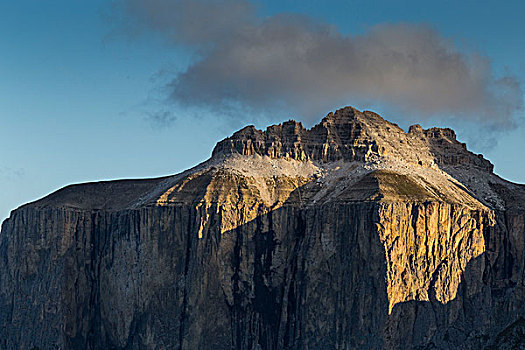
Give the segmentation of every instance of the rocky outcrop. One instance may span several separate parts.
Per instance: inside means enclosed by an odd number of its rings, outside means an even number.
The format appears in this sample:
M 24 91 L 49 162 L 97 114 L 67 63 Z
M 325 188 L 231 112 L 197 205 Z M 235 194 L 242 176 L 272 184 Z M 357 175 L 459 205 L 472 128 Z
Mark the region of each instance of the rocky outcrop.
M 419 137 L 429 144 L 430 151 L 434 157 L 435 162 L 440 165 L 453 166 L 463 165 L 476 167 L 488 172 L 492 172 L 494 167 L 488 160 L 484 159 L 483 155 L 479 154 L 477 155 L 467 151 L 466 144 L 457 141 L 455 132 L 451 129 L 447 128 L 432 128 L 425 130 L 419 125 L 414 125 L 409 128 L 408 134 L 414 137 Z
M 244 129 L 216 145 L 212 159 L 184 173 L 159 179 L 95 183 L 71 186 L 18 209 L 3 223 L 0 241 L 0 349 L 111 349 L 404 349 L 408 348 L 445 349 L 515 348 L 523 345 L 525 306 L 525 188 L 500 179 L 455 140 L 447 129 L 410 130 L 408 134 L 372 113 L 347 109 L 331 114 L 310 131 L 292 121 L 260 132 L 253 128 Z M 443 143 L 428 140 L 440 140 L 468 156 L 456 164 L 451 158 L 435 161 Z M 468 173 L 477 175 L 477 185 L 467 184 Z

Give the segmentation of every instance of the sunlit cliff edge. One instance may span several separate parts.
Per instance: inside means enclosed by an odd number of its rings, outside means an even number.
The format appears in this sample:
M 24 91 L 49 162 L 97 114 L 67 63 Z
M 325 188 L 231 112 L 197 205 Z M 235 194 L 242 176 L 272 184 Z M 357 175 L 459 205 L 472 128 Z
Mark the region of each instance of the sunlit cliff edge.
M 522 345 L 525 332 L 525 187 L 499 178 L 488 160 L 467 150 L 451 129 L 412 127 L 406 132 L 372 112 L 346 107 L 328 115 L 309 131 L 295 120 L 268 127 L 265 132 L 249 126 L 218 143 L 209 160 L 180 174 L 157 179 L 102 182 L 68 186 L 40 200 L 18 208 L 2 226 L 0 242 L 0 349 L 45 348 L 301 349 L 414 348 L 437 349 L 510 348 Z

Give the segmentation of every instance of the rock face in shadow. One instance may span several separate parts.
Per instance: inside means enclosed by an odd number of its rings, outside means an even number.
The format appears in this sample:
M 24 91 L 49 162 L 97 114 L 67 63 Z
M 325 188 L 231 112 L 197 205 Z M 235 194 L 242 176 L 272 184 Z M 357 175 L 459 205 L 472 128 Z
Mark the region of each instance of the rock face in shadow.
M 413 127 L 408 134 L 372 113 L 346 108 L 326 117 L 319 125 L 308 131 L 295 121 L 268 128 L 265 133 L 248 127 L 216 145 L 212 159 L 182 174 L 157 179 L 105 182 L 70 186 L 14 211 L 3 224 L 0 239 L 0 349 L 450 349 L 517 348 L 524 346 L 525 290 L 525 189 L 495 176 L 489 162 L 467 151 L 450 133 Z M 452 148 L 461 155 L 453 158 L 447 148 Z

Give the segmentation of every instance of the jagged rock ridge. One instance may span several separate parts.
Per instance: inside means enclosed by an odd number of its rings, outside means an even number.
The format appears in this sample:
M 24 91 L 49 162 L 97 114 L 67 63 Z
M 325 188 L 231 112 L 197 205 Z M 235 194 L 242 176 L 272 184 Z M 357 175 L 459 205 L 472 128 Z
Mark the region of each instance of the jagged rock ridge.
M 213 151 L 213 155 L 222 154 L 260 155 L 272 158 L 289 158 L 303 161 L 308 160 L 326 162 L 332 162 L 340 160 L 365 162 L 374 160 L 384 156 L 392 155 L 404 161 L 413 161 L 417 159 L 417 163 L 428 165 L 435 163 L 445 165 L 471 165 L 492 172 L 494 166 L 481 155 L 476 155 L 466 151 L 466 145 L 457 141 L 454 131 L 450 129 L 434 128 L 424 130 L 418 125 L 411 126 L 407 134 L 396 125 L 385 120 L 375 113 L 369 111 L 361 112 L 353 108 L 348 107 L 329 114 L 318 124 L 310 130 L 306 130 L 301 123 L 291 120 L 282 124 L 270 126 L 266 131 L 261 131 L 250 125 L 237 132 L 231 137 L 219 142 Z
M 183 173 L 159 179 L 115 181 L 70 186 L 14 211 L 2 226 L 0 242 L 0 348 L 68 348 L 275 349 L 454 348 L 473 349 L 522 345 L 525 292 L 525 188 L 494 176 L 490 162 L 466 150 L 450 129 L 411 127 L 408 133 L 371 112 L 360 112 L 350 107 L 331 113 L 309 131 L 293 120 L 261 131 L 249 126 L 217 144 L 211 159 Z

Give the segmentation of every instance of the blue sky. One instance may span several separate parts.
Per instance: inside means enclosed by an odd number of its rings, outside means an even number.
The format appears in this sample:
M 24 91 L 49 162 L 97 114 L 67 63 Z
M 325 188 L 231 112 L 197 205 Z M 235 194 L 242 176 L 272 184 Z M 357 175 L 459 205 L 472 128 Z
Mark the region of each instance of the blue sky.
M 108 179 L 148 177 L 177 173 L 208 158 L 215 143 L 246 124 L 254 124 L 261 128 L 294 116 L 287 112 L 234 115 L 215 112 L 212 107 L 200 108 L 166 102 L 166 83 L 180 72 L 185 71 L 196 59 L 195 51 L 174 43 L 162 33 L 146 30 L 131 34 L 110 16 L 115 10 L 110 1 L 21 1 L 0 2 L 0 193 L 0 220 L 8 216 L 9 211 L 29 201 L 37 199 L 67 184 Z M 450 42 L 459 52 L 475 52 L 490 62 L 492 73 L 499 76 L 512 75 L 521 85 L 525 79 L 525 3 L 518 1 L 460 1 L 377 1 L 281 1 L 255 1 L 256 12 L 262 18 L 282 13 L 295 13 L 332 26 L 342 35 L 363 35 L 379 24 L 424 24 Z M 494 163 L 496 172 L 504 178 L 525 184 L 525 163 L 522 156 L 525 143 L 525 112 L 521 109 L 512 113 L 513 126 L 492 134 L 489 127 L 476 129 L 480 121 L 463 122 L 450 116 L 443 118 L 438 114 L 422 119 L 422 126 L 453 126 L 461 140 L 467 141 L 470 150 L 483 154 Z M 399 109 L 349 96 L 342 104 L 374 109 L 387 119 L 406 127 L 419 118 L 412 116 L 408 117 Z M 151 117 L 166 115 L 166 120 Z

